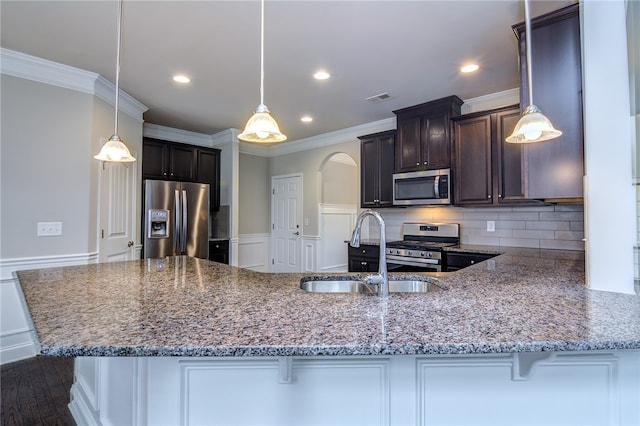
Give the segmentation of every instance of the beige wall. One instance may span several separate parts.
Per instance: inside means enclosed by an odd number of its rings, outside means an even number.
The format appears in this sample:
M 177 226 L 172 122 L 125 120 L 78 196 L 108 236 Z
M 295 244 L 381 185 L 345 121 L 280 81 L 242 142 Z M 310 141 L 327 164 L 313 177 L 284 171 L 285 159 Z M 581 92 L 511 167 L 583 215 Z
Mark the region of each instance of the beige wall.
M 87 234 L 94 234 L 87 211 L 92 207 L 92 192 L 96 189 L 91 178 L 92 163 L 90 159 L 94 146 L 91 142 L 93 95 L 64 89 L 14 77 L 2 75 L 1 80 L 2 89 L 1 100 L 2 125 L 1 185 L 2 216 L 0 221 L 2 257 L 7 258 L 95 252 L 95 239 L 87 238 Z M 59 237 L 36 237 L 36 223 L 50 221 L 63 222 L 63 235 Z
M 270 177 L 298 173 L 303 174 L 303 215 L 305 222 L 303 234 L 307 236 L 319 236 L 319 229 L 318 206 L 322 199 L 321 186 L 321 171 L 326 160 L 333 154 L 342 152 L 351 156 L 359 165 L 360 159 L 360 144 L 358 140 L 347 142 L 274 157 L 270 160 Z M 351 183 L 359 195 L 360 180 L 358 175 L 356 181 Z M 242 167 L 239 172 L 243 173 Z
M 321 203 L 328 204 L 359 205 L 359 192 L 354 183 L 358 181 L 358 174 L 359 168 L 355 165 L 351 165 L 334 161 L 328 161 L 322 170 L 322 189 Z
M 98 172 L 99 162 L 92 158 L 98 151 L 100 137 L 108 139 L 113 132 L 113 107 L 92 95 L 2 74 L 1 79 L 1 120 L 0 193 L 1 201 L 0 234 L 0 258 L 13 258 L 92 253 L 97 251 L 97 238 Z M 141 153 L 142 123 L 120 113 L 120 134 L 134 153 Z M 63 222 L 63 236 L 47 237 L 36 237 L 37 222 Z
M 239 154 L 239 220 L 238 234 L 270 233 L 270 202 L 271 186 L 269 172 L 269 158 L 245 154 Z

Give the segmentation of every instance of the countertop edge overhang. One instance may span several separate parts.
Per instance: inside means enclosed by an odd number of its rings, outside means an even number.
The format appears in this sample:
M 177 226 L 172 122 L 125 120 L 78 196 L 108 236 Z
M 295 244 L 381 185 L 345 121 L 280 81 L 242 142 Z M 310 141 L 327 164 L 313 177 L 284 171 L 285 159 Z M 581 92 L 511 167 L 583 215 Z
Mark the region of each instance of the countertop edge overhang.
M 58 268 L 58 274 L 40 274 L 39 270 L 17 272 L 40 344 L 40 354 L 50 356 L 183 356 L 228 357 L 270 356 L 429 355 L 583 351 L 640 349 L 640 296 L 590 290 L 584 286 L 584 253 L 551 250 L 499 248 L 502 255 L 457 272 L 416 274 L 438 282 L 445 290 L 427 294 L 394 294 L 384 301 L 376 296 L 347 294 L 308 294 L 299 289 L 300 279 L 307 275 L 261 273 L 198 259 L 182 257 Z M 476 246 L 478 252 L 497 249 Z

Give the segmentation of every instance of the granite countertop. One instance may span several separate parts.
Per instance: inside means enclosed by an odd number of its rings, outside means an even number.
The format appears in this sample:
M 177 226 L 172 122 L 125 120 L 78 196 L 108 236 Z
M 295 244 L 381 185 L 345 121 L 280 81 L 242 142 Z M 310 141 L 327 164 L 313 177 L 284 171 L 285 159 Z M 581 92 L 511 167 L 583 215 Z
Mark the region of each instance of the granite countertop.
M 500 353 L 543 351 L 578 351 L 640 348 L 640 296 L 590 290 L 584 286 L 584 253 L 533 249 L 500 249 L 506 253 L 454 273 L 408 274 L 432 281 L 444 289 L 424 294 L 391 294 L 386 300 L 374 295 L 306 293 L 298 288 L 303 274 L 272 274 L 255 272 L 200 259 L 181 257 L 65 267 L 52 273 L 39 270 L 17 272 L 41 347 L 41 354 L 59 356 L 274 356 Z

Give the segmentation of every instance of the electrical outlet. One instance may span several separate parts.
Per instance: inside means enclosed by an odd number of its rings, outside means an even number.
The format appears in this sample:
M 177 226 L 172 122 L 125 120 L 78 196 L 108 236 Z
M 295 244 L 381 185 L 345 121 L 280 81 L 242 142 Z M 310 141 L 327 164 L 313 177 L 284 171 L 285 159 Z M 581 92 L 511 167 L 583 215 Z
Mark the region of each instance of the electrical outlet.
M 37 236 L 62 236 L 62 222 L 37 222 Z
M 495 221 L 487 221 L 487 225 L 486 230 L 488 232 L 495 232 Z

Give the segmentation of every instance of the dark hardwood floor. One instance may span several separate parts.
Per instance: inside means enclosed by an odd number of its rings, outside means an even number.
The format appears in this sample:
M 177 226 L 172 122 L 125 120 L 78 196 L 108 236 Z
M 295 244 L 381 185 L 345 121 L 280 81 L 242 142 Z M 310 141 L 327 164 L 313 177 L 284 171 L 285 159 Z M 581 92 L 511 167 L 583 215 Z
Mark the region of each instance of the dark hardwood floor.
M 25 425 L 76 425 L 67 407 L 70 400 L 70 391 L 73 379 L 73 358 L 61 358 L 38 356 L 33 358 L 7 364 L 0 367 L 1 408 L 0 417 L 2 426 Z

